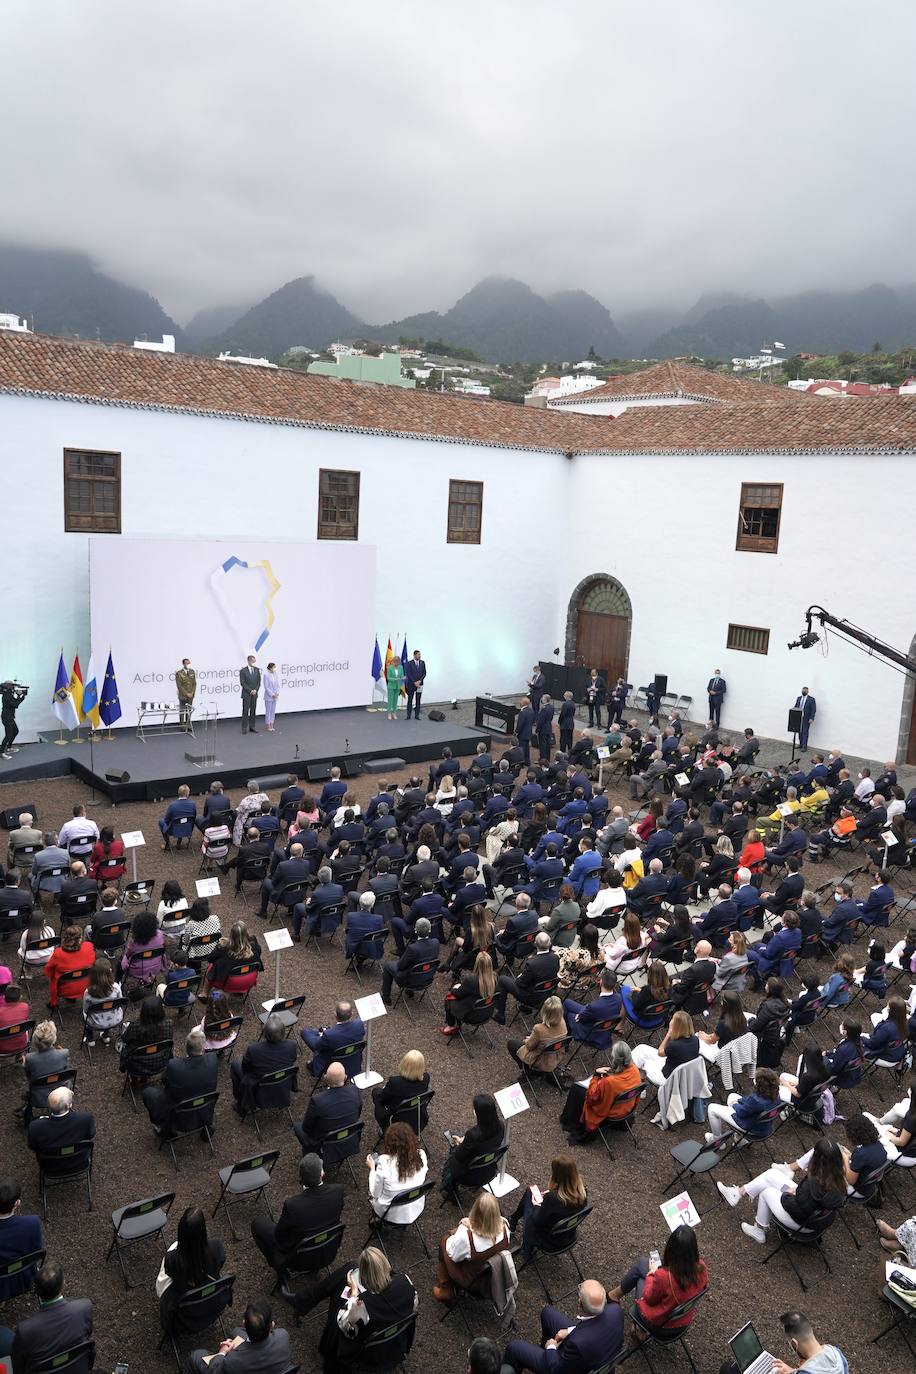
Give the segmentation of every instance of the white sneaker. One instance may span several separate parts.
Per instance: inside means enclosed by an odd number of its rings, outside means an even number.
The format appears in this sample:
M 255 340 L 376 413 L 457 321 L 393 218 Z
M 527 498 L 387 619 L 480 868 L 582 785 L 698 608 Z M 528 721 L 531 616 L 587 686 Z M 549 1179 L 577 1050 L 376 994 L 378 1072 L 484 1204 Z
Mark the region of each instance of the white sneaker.
M 717 1182 L 716 1186 L 720 1194 L 730 1207 L 736 1207 L 739 1203 L 741 1199 L 740 1187 L 726 1185 L 721 1182 Z
M 754 1224 L 746 1223 L 741 1223 L 741 1228 L 744 1234 L 749 1238 L 762 1245 L 766 1243 L 767 1236 L 765 1229 Z
M 712 1143 L 716 1138 L 713 1133 L 707 1131 L 704 1135 L 704 1141 L 707 1145 Z

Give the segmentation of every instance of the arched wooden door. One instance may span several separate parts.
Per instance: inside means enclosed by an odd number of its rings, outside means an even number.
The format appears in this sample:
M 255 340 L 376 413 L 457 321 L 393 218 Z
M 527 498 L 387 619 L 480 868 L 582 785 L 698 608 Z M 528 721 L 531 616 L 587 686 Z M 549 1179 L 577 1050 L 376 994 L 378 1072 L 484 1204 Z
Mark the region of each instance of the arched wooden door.
M 618 677 L 626 678 L 627 672 L 632 614 L 631 603 L 623 586 L 615 579 L 607 575 L 595 575 L 581 582 L 572 595 L 567 623 L 567 640 L 573 639 L 572 645 L 567 641 L 567 660 L 585 668 L 598 667 L 611 685 Z

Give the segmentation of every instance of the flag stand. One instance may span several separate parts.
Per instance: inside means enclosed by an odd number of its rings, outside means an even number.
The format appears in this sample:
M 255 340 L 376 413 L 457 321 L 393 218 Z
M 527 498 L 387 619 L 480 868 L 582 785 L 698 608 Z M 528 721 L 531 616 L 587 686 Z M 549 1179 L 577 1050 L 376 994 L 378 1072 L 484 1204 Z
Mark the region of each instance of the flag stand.
M 54 740 L 53 743 L 59 746 L 65 746 L 70 742 L 65 737 L 63 733 L 63 728 L 61 725 L 59 737 Z
M 81 745 L 84 741 L 80 733 L 79 725 L 73 729 L 70 741 L 69 741 L 71 745 Z

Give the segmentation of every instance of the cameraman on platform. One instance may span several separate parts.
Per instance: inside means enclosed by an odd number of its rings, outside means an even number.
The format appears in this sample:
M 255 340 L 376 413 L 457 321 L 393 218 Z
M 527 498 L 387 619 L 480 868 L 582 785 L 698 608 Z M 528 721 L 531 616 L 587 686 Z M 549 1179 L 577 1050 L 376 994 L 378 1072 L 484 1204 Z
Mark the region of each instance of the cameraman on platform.
M 10 759 L 13 753 L 19 751 L 12 746 L 19 732 L 15 719 L 16 710 L 27 695 L 28 688 L 9 680 L 0 683 L 0 717 L 4 730 L 3 740 L 0 749 L 3 758 Z

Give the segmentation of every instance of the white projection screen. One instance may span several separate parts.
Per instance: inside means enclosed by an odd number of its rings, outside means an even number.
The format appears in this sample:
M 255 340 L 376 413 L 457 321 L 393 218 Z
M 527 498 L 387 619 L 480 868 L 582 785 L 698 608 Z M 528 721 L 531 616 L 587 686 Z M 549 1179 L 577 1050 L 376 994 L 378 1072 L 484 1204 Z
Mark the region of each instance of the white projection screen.
M 242 714 L 238 673 L 252 652 L 262 670 L 274 660 L 280 679 L 279 712 L 300 711 L 368 704 L 371 693 L 371 666 L 374 636 L 376 547 L 353 542 L 307 542 L 163 540 L 101 536 L 89 540 L 91 635 L 100 690 L 110 647 L 113 657 L 124 726 L 135 724 L 140 701 L 176 702 L 175 673 L 187 656 L 198 674 L 195 717 L 209 706 L 230 717 Z

